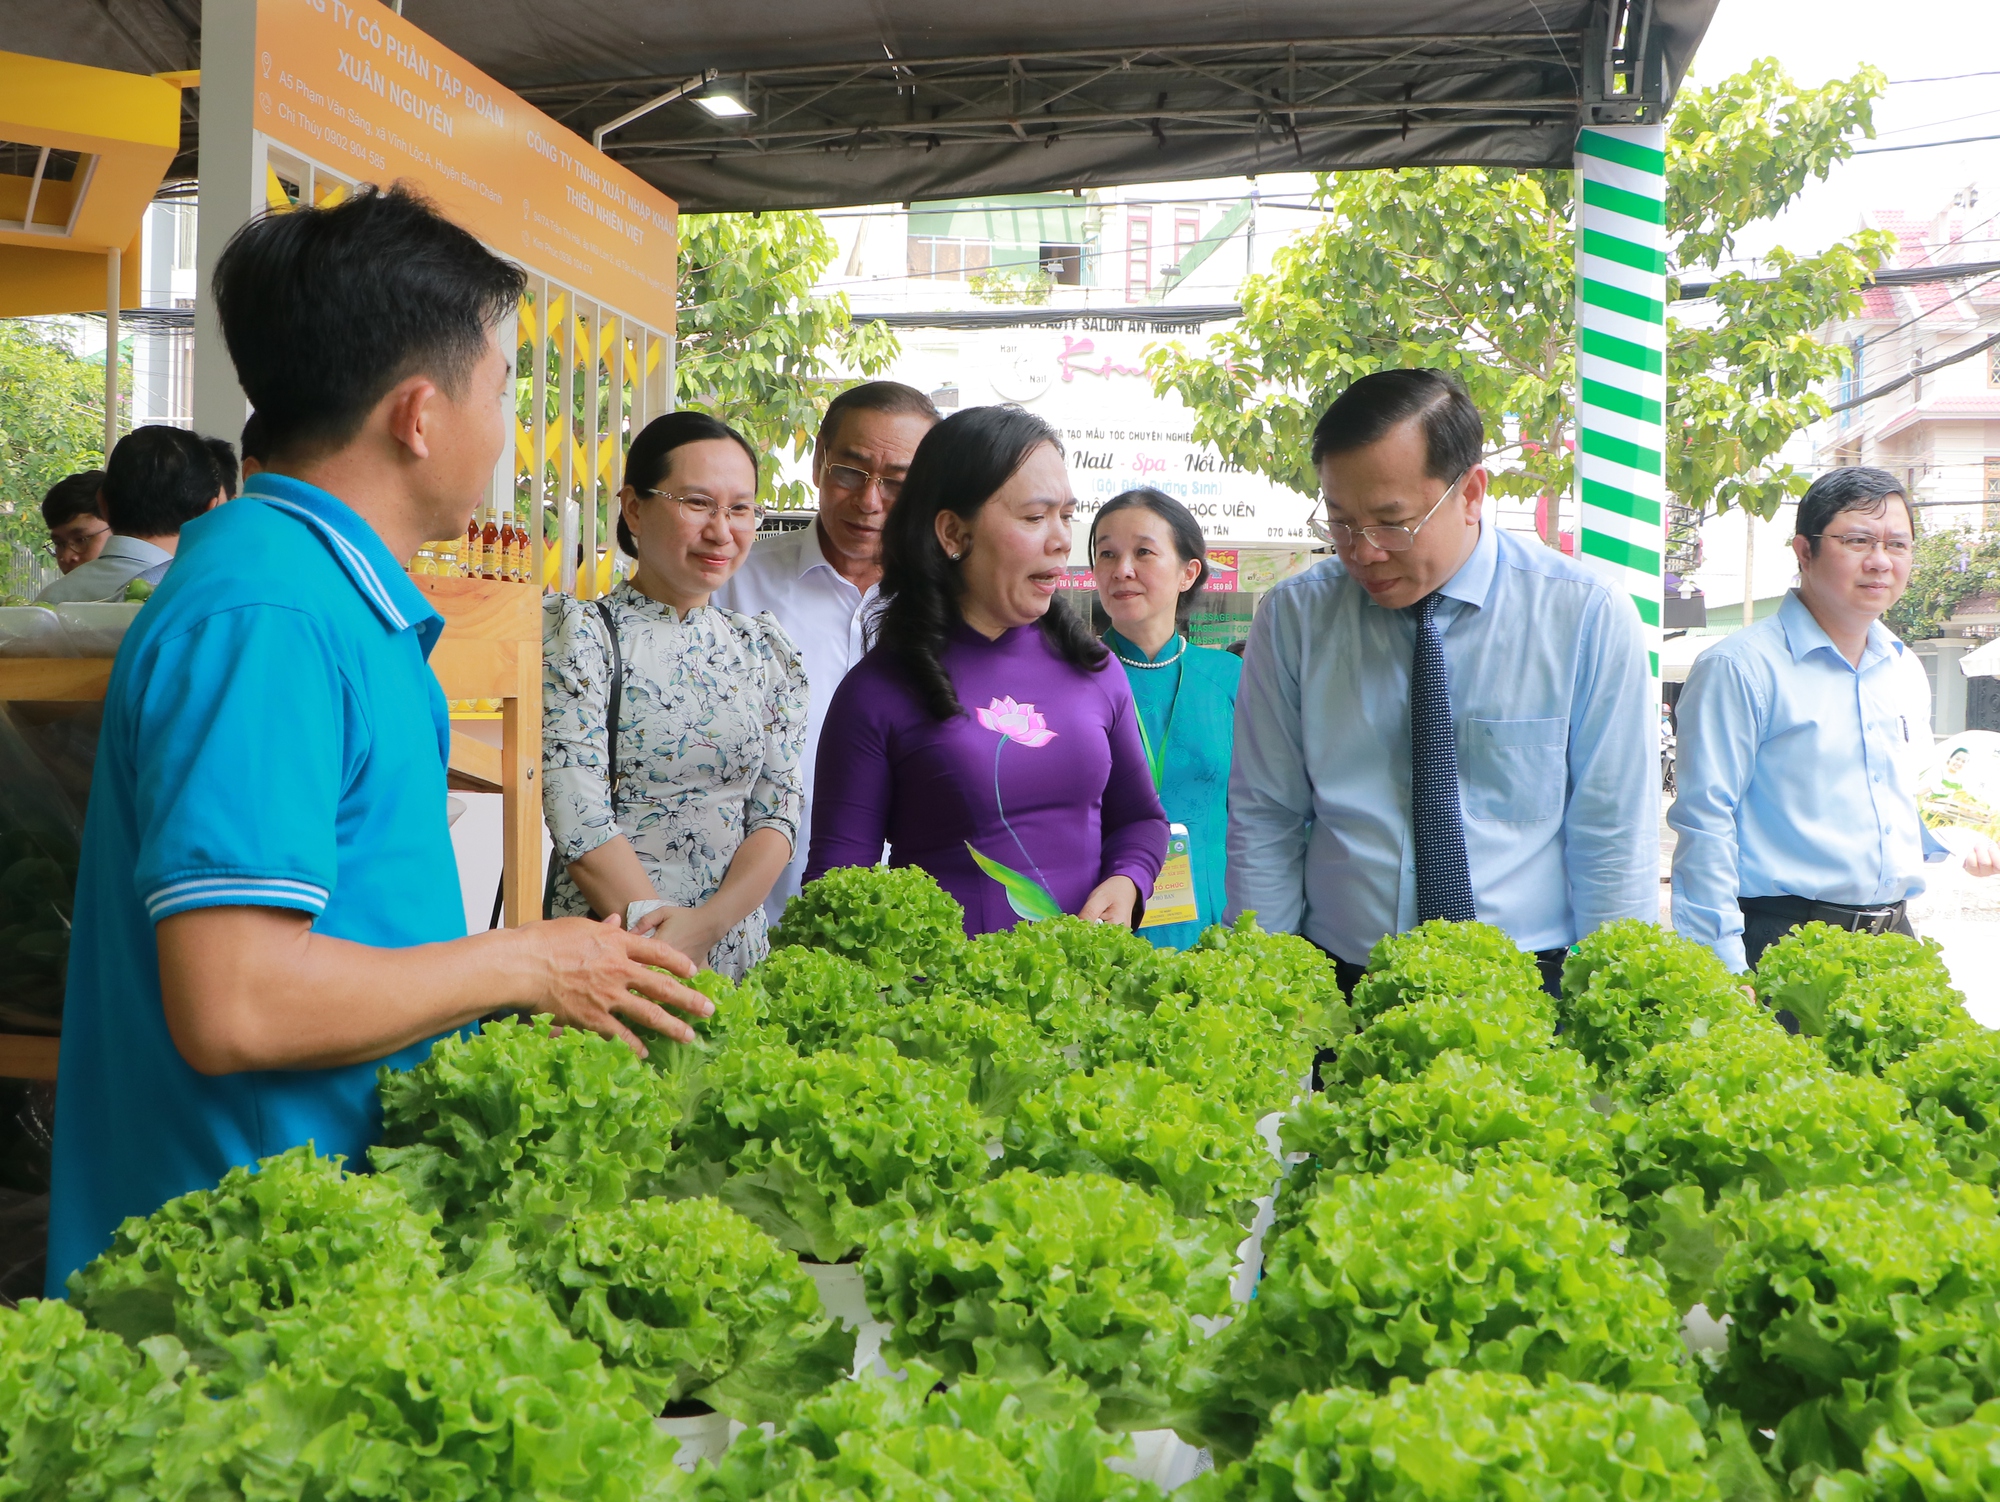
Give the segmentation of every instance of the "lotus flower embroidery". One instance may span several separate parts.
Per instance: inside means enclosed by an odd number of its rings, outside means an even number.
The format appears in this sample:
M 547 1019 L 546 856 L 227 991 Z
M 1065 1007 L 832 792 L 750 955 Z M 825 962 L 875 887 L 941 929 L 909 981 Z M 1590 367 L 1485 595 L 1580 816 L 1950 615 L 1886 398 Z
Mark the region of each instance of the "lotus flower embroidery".
M 989 706 L 975 711 L 978 721 L 983 727 L 994 731 L 1028 748 L 1041 748 L 1055 738 L 1056 733 L 1048 728 L 1045 717 L 1036 711 L 1033 705 L 1020 703 L 1009 697 L 993 699 Z

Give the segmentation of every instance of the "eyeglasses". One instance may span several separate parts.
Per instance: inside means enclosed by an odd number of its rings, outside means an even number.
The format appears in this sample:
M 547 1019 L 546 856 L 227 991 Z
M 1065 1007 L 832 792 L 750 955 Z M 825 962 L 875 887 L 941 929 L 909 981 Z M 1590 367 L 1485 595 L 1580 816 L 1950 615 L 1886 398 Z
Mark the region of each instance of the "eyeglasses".
M 79 535 L 53 536 L 44 549 L 50 556 L 59 558 L 67 554 L 79 554 L 85 552 L 100 539 L 109 536 L 112 529 L 108 526 L 102 526 Z
M 696 492 L 677 495 L 659 490 L 639 489 L 634 492 L 642 498 L 655 498 L 676 502 L 689 522 L 701 527 L 719 517 L 723 518 L 731 529 L 739 531 L 754 530 L 763 520 L 766 510 L 760 505 L 740 502 L 725 506 L 715 498 Z
M 1897 537 L 1878 537 L 1872 534 L 1858 533 L 1841 534 L 1823 533 L 1817 535 L 1822 539 L 1836 542 L 1848 552 L 1860 556 L 1871 555 L 1879 546 L 1892 561 L 1906 559 L 1913 553 L 1912 539 Z
M 877 485 L 885 502 L 893 503 L 898 499 L 903 482 L 902 478 L 870 473 L 860 468 L 844 464 L 828 463 L 823 467 L 823 483 L 841 494 L 852 495 L 863 493 L 871 481 Z
M 1406 551 L 1413 547 L 1416 535 L 1469 473 L 1469 467 L 1458 474 L 1414 528 L 1397 525 L 1375 525 L 1357 528 L 1332 520 L 1322 523 L 1315 517 L 1309 521 L 1310 528 L 1321 540 L 1329 543 L 1340 552 L 1354 548 L 1357 537 L 1377 550 L 1391 553 Z M 1330 508 L 1331 500 L 1322 494 L 1321 503 Z

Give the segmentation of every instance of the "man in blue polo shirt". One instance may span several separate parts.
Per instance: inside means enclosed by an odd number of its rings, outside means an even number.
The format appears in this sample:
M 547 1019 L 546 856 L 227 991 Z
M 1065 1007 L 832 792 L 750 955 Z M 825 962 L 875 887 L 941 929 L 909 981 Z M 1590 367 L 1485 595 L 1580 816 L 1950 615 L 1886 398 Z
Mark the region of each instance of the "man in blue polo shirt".
M 376 1070 L 416 1064 L 436 1038 L 499 1008 L 528 1008 L 641 1047 L 621 1018 L 689 1042 L 692 1033 L 656 1002 L 705 1016 L 708 1002 L 651 965 L 688 976 L 694 967 L 669 946 L 580 918 L 467 937 L 446 816 L 447 708 L 425 660 L 443 624 L 400 567 L 425 538 L 462 533 L 510 436 L 514 379 L 495 330 L 520 297 L 522 275 L 400 188 L 261 220 L 241 230 L 216 267 L 213 292 L 237 375 L 265 424 L 267 464 L 241 497 L 184 528 L 176 564 L 124 640 L 108 690 L 78 883 L 57 1102 L 47 1291 L 105 1248 L 121 1220 L 304 1141 L 358 1163 L 379 1129 Z

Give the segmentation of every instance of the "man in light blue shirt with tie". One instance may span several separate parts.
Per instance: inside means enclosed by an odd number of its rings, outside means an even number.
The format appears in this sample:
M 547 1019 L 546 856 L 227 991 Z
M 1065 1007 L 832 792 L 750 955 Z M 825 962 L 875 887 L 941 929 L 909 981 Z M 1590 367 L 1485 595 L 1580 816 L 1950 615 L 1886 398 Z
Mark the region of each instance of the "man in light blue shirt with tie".
M 1677 708 L 1678 795 L 1667 820 L 1679 836 L 1673 863 L 1673 919 L 1677 931 L 1710 947 L 1736 972 L 1753 968 L 1765 948 L 1799 923 L 1822 920 L 1850 930 L 1911 933 L 1904 902 L 1924 889 L 1923 865 L 1948 854 L 1921 825 L 1912 792 L 1914 772 L 1932 750 L 1930 693 L 1924 667 L 1878 619 L 1908 587 L 1915 523 L 1900 481 L 1884 470 L 1849 466 L 1815 480 L 1800 502 L 1793 542 L 1800 582 L 1775 615 L 1738 632 L 1697 658 Z M 1966 870 L 1991 875 L 2000 859 L 1990 839 L 1968 839 Z
M 1613 918 L 1658 919 L 1657 734 L 1643 633 L 1633 604 L 1584 565 L 1481 520 L 1488 487 L 1482 419 L 1457 379 L 1437 370 L 1390 370 L 1360 378 L 1322 416 L 1312 443 L 1336 556 L 1274 590 L 1256 615 L 1239 692 L 1229 804 L 1228 920 L 1253 910 L 1266 930 L 1298 932 L 1332 955 L 1350 988 L 1377 939 L 1437 917 L 1489 921 L 1537 957 L 1552 988 L 1568 945 Z

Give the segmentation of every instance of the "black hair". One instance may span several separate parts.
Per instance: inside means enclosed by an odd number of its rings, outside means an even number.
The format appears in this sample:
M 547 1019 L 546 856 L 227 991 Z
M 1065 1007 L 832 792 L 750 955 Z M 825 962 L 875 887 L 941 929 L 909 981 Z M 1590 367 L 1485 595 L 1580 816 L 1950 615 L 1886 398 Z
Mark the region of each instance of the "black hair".
M 242 459 L 257 462 L 260 466 L 267 462 L 265 425 L 261 414 L 253 411 L 244 423 L 238 446 Z
M 935 516 L 947 509 L 970 524 L 985 504 L 1020 468 L 1032 452 L 1047 443 L 1063 454 L 1060 438 L 1046 422 L 1014 405 L 969 406 L 943 420 L 918 445 L 896 506 L 889 512 L 883 535 L 882 607 L 871 636 L 897 655 L 933 717 L 945 722 L 965 712 L 940 658 L 953 627 L 960 619 L 961 573 L 947 557 L 936 535 Z M 1058 596 L 1037 624 L 1051 648 L 1074 667 L 1094 671 L 1108 659 L 1109 652 Z
M 257 218 L 237 231 L 218 260 L 212 283 L 217 312 L 239 382 L 263 423 L 266 455 L 288 457 L 325 452 L 350 440 L 380 399 L 400 381 L 421 373 L 455 396 L 461 394 L 497 323 L 517 306 L 526 282 L 519 268 L 497 257 L 401 182 L 386 190 L 363 185 L 333 207 L 301 207 Z
M 204 513 L 214 502 L 222 482 L 206 440 L 187 430 L 165 425 L 147 425 L 135 429 L 116 444 L 109 458 L 102 488 L 107 519 L 115 533 L 141 537 L 177 535 L 183 525 Z
M 711 415 L 693 410 L 682 410 L 657 417 L 642 429 L 628 448 L 623 484 L 641 492 L 657 488 L 668 473 L 672 452 L 694 442 L 723 439 L 732 440 L 742 448 L 752 464 L 754 489 L 760 466 L 756 450 L 738 431 Z M 617 545 L 628 556 L 637 558 L 636 546 L 620 508 L 616 524 Z
M 919 416 L 935 424 L 941 416 L 931 398 L 914 388 L 897 382 L 884 380 L 866 382 L 841 392 L 830 402 L 816 433 L 814 450 L 823 454 L 838 435 L 840 425 L 849 412 L 862 411 Z
M 1348 453 L 1375 444 L 1400 424 L 1415 419 L 1420 422 L 1425 442 L 1427 475 L 1450 481 L 1482 460 L 1486 435 L 1481 417 L 1462 383 L 1449 372 L 1430 368 L 1380 370 L 1355 380 L 1323 413 L 1313 432 L 1310 458 L 1315 468 L 1325 456 Z
M 1903 499 L 1914 532 L 1915 517 L 1903 482 L 1884 469 L 1862 466 L 1851 466 L 1833 469 L 1812 482 L 1798 504 L 1794 534 L 1808 539 L 1810 552 L 1817 557 L 1822 536 L 1840 512 L 1857 511 L 1871 516 L 1883 514 L 1891 497 Z
M 1092 520 L 1089 537 L 1089 553 L 1094 563 L 1098 528 L 1106 517 L 1124 509 L 1143 508 L 1152 512 L 1168 525 L 1180 564 L 1194 559 L 1201 565 L 1192 586 L 1181 592 L 1177 601 L 1175 616 L 1177 628 L 1185 632 L 1196 598 L 1210 579 L 1211 570 L 1207 560 L 1205 539 L 1198 522 L 1182 502 L 1160 490 L 1150 487 L 1139 487 L 1119 493 L 1104 504 Z
M 227 498 L 233 498 L 237 494 L 240 476 L 240 469 L 236 454 L 228 440 L 216 437 L 208 437 L 203 439 L 218 474 L 219 488 Z
M 49 488 L 40 505 L 41 514 L 46 526 L 52 530 L 86 514 L 97 515 L 99 494 L 105 478 L 105 471 L 93 469 L 68 475 Z

